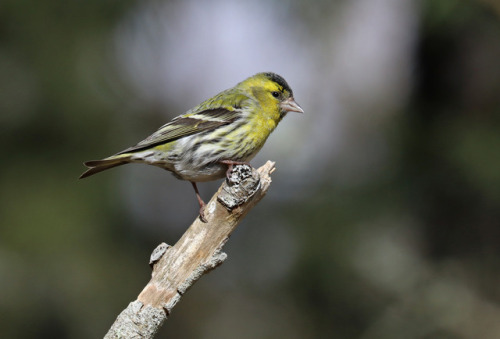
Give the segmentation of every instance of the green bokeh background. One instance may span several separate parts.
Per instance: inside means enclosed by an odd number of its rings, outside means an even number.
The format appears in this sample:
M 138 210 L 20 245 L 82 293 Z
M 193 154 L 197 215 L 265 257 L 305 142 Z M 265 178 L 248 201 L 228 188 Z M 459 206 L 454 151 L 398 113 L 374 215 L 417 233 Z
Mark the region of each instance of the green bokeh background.
M 304 172 L 277 171 L 271 193 L 247 218 L 225 247 L 230 260 L 194 285 L 174 310 L 158 337 L 212 338 L 500 338 L 500 80 L 500 10 L 494 1 L 430 1 L 415 2 L 415 38 L 409 44 L 412 71 L 408 96 L 384 119 L 372 120 L 373 107 L 359 107 L 356 116 L 347 119 L 349 126 L 358 126 L 359 138 L 374 132 L 384 140 L 387 155 L 361 180 L 347 180 L 337 173 L 351 172 L 350 160 L 370 156 L 371 149 L 360 147 L 339 157 L 322 155 L 326 162 L 308 162 L 315 180 L 304 179 Z M 205 98 L 193 91 L 185 104 L 162 104 L 142 98 L 128 82 L 111 47 L 119 23 L 137 10 L 137 1 L 9 1 L 0 4 L 0 136 L 3 147 L 0 174 L 0 338 L 102 338 L 120 311 L 136 297 L 149 278 L 148 254 L 162 241 L 173 244 L 196 215 L 197 206 L 189 184 L 178 182 L 159 170 L 148 168 L 120 169 L 89 181 L 77 181 L 84 160 L 105 156 L 131 145 L 174 116 Z M 297 31 L 318 32 L 311 53 L 326 54 L 325 38 L 343 31 L 323 32 L 325 22 L 337 18 L 350 2 L 294 1 L 272 4 L 288 14 Z M 312 123 L 328 110 L 315 105 L 314 93 L 333 91 L 335 79 L 321 78 L 320 71 L 307 80 L 302 74 L 289 81 L 307 114 L 300 118 Z M 168 217 L 154 207 L 148 220 L 142 217 L 140 201 L 151 197 L 142 189 L 145 176 L 165 187 L 165 194 L 152 197 L 175 211 L 180 208 L 179 215 Z M 273 137 L 270 142 L 304 143 L 308 136 L 288 139 Z M 217 182 L 201 190 L 207 198 L 217 187 Z M 193 62 L 201 66 L 205 61 L 202 55 Z M 233 84 L 242 79 L 226 74 Z M 308 89 L 296 85 L 306 81 Z

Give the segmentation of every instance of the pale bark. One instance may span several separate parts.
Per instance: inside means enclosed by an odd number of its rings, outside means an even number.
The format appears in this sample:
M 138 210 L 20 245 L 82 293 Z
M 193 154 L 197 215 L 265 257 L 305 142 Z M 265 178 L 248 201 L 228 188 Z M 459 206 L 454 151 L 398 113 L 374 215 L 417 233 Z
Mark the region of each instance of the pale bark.
M 271 182 L 270 174 L 274 171 L 274 162 L 269 161 L 257 170 L 245 165 L 238 165 L 234 167 L 229 179 L 225 181 L 207 205 L 205 210 L 206 224 L 197 218 L 174 246 L 169 246 L 162 242 L 152 253 L 150 264 L 153 268 L 152 277 L 136 300 L 130 303 L 126 309 L 122 311 L 104 338 L 152 338 L 164 322 L 174 306 L 178 303 L 184 293 L 204 274 L 215 268 L 223 262 L 227 256 L 221 249 L 242 219 L 262 198 L 266 194 Z

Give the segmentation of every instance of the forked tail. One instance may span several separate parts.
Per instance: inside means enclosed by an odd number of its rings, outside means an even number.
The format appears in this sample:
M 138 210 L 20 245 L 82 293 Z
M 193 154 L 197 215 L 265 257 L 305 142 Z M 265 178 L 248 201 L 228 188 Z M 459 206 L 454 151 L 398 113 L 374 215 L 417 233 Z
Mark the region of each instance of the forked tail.
M 88 161 L 83 164 L 88 167 L 90 168 L 84 172 L 79 178 L 80 179 L 87 177 L 108 169 L 128 163 L 128 158 L 120 157 L 122 158 L 114 158 L 98 160 L 94 160 Z

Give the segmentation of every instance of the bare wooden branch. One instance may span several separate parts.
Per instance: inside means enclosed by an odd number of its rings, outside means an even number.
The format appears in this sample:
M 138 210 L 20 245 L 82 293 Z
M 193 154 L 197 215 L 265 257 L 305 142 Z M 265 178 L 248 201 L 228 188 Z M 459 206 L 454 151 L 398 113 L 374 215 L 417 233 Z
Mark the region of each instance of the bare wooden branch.
M 130 303 L 126 309 L 120 314 L 104 338 L 152 338 L 185 292 L 204 274 L 219 266 L 228 256 L 221 250 L 231 234 L 245 215 L 261 200 L 266 193 L 271 183 L 270 175 L 274 170 L 274 162 L 269 161 L 257 170 L 245 165 L 239 165 L 235 166 L 229 179 L 225 181 L 207 205 L 205 210 L 206 224 L 197 218 L 175 245 L 171 247 L 163 243 L 156 248 L 151 256 L 150 263 L 153 267 L 152 278 L 139 295 L 136 301 Z

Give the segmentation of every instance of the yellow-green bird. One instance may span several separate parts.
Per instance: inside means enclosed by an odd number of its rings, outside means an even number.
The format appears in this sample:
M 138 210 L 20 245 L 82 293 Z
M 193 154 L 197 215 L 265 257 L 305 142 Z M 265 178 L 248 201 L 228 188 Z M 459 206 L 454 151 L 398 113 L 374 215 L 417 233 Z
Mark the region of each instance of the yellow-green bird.
M 192 182 L 200 207 L 200 219 L 206 221 L 204 214 L 204 203 L 199 194 L 196 183 L 210 181 L 222 178 L 237 164 L 246 163 L 252 159 L 262 147 L 270 134 L 288 112 L 304 113 L 302 109 L 295 101 L 292 90 L 283 77 L 271 72 L 257 74 L 218 94 L 162 126 L 154 133 L 136 145 L 104 159 L 88 161 L 83 164 L 90 168 L 79 177 L 84 178 L 110 168 L 129 163 L 143 163 L 157 166 L 172 172 L 175 177 Z

